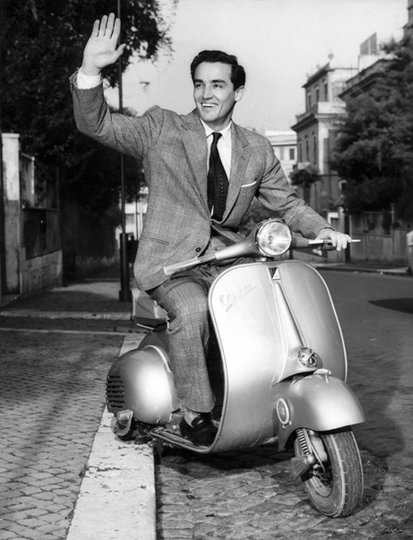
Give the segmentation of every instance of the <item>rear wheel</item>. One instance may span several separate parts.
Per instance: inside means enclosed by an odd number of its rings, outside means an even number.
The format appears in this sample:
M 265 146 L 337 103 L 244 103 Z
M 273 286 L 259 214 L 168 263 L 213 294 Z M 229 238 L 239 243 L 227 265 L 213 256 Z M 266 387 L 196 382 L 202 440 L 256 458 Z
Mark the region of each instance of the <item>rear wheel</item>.
M 294 447 L 296 456 L 302 456 L 310 453 L 315 456 L 316 461 L 301 477 L 311 501 L 320 512 L 329 517 L 342 517 L 352 514 L 360 504 L 362 499 L 364 486 L 362 465 L 358 446 L 351 428 L 346 428 L 342 430 L 328 433 L 318 433 L 303 429 L 297 431 L 297 436 Z

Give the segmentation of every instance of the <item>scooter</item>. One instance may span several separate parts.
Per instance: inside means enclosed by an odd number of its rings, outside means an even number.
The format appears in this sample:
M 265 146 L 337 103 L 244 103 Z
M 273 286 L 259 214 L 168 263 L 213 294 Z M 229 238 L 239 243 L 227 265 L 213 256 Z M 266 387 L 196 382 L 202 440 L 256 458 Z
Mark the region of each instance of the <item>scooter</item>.
M 135 437 L 137 443 L 152 440 L 202 454 L 227 451 L 278 442 L 278 450 L 295 449 L 290 465 L 293 475 L 302 480 L 313 504 L 322 514 L 332 517 L 342 517 L 353 513 L 360 504 L 363 494 L 363 472 L 360 454 L 351 426 L 366 421 L 358 400 L 347 384 L 347 359 L 343 337 L 330 294 L 323 279 L 314 267 L 306 263 L 288 258 L 288 249 L 329 248 L 328 243 L 293 236 L 285 223 L 276 219 L 269 219 L 257 225 L 247 238 L 214 253 L 164 268 L 167 277 L 183 270 L 215 261 L 219 263 L 241 257 L 253 258 L 251 262 L 229 266 L 218 275 L 209 290 L 209 306 L 216 347 L 211 347 L 208 363 L 211 385 L 216 397 L 213 417 L 219 430 L 211 446 L 196 446 L 180 434 L 179 423 L 181 417 L 172 373 L 169 366 L 165 334 L 167 323 L 166 315 L 156 304 L 148 314 L 151 299 L 142 294 L 134 306 L 134 318 L 137 323 L 152 329 L 137 348 L 119 357 L 109 370 L 107 381 L 107 408 L 114 416 L 112 420 L 113 431 L 121 438 Z

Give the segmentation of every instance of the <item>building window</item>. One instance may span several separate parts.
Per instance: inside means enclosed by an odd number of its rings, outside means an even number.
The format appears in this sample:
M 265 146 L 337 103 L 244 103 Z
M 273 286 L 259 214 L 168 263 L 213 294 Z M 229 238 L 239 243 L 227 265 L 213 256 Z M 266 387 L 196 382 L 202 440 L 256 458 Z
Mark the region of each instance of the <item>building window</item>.
M 312 104 L 311 96 L 311 92 L 309 91 L 307 94 L 307 109 L 310 109 Z
M 298 161 L 301 162 L 303 161 L 302 148 L 302 143 L 303 142 L 299 141 L 298 146 Z
M 327 101 L 329 100 L 328 91 L 328 83 L 325 79 L 324 84 L 324 100 Z
M 295 159 L 295 148 L 289 148 L 289 159 L 290 161 L 294 161 Z
M 307 136 L 305 140 L 306 152 L 305 161 L 309 162 L 310 160 L 310 154 L 309 139 Z
M 316 102 L 317 104 L 320 100 L 320 90 L 318 84 L 315 89 L 316 97 Z
M 313 160 L 314 164 L 317 164 L 317 139 L 316 135 L 313 135 Z

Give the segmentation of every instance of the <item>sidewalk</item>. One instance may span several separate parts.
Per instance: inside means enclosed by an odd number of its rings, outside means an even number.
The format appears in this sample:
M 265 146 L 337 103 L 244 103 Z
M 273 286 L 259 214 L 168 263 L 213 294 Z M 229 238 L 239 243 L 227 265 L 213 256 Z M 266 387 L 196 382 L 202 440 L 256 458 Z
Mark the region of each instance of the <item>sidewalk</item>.
M 1 309 L 9 316 L 36 317 L 41 316 L 45 318 L 69 318 L 92 319 L 104 319 L 130 321 L 131 307 L 130 303 L 119 301 L 120 281 L 120 269 L 116 267 L 89 278 L 62 287 L 58 287 L 42 293 L 24 297 L 6 297 Z
M 152 448 L 146 444 L 137 446 L 132 442 L 123 442 L 115 437 L 110 427 L 111 416 L 105 408 L 100 425 L 94 440 L 66 540 L 119 540 L 128 538 L 130 540 L 156 540 L 156 503 L 154 458 Z M 139 340 L 126 336 L 119 355 L 121 355 L 138 346 Z
M 93 443 L 68 533 L 67 540 L 118 540 L 122 538 L 156 540 L 155 474 L 152 449 L 147 445 L 139 446 L 116 439 L 110 428 L 110 416 L 105 407 L 100 424 Z M 37 322 L 38 328 L 44 328 L 46 318 L 48 330 L 36 330 L 48 332 L 53 330 L 77 333 L 107 333 L 106 326 L 112 324 L 111 330 L 125 333 L 119 355 L 138 346 L 145 333 L 136 329 L 131 321 L 131 303 L 119 301 L 120 273 L 118 267 L 84 280 L 28 297 L 7 298 L 8 302 L 0 308 L 0 315 L 11 325 L 23 325 L 32 328 Z

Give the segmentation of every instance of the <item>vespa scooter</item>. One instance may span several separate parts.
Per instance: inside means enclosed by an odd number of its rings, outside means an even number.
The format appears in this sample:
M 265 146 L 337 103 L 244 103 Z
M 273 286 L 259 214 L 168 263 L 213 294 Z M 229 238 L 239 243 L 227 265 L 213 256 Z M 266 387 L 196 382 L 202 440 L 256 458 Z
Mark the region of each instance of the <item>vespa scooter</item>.
M 135 437 L 137 441 L 157 440 L 165 444 L 203 454 L 246 448 L 278 441 L 278 450 L 294 449 L 291 465 L 293 476 L 301 478 L 314 506 L 326 516 L 341 517 L 353 513 L 363 498 L 363 472 L 359 450 L 351 426 L 365 421 L 362 409 L 355 395 L 347 385 L 347 358 L 342 334 L 330 294 L 324 281 L 314 267 L 306 263 L 281 257 L 290 249 L 326 247 L 326 243 L 293 237 L 288 227 L 281 220 L 271 219 L 258 224 L 246 239 L 207 256 L 203 256 L 165 268 L 166 275 L 214 261 L 220 262 L 240 257 L 254 257 L 253 262 L 231 266 L 221 272 L 209 290 L 209 307 L 216 343 L 208 360 L 211 385 L 216 397 L 213 417 L 219 430 L 211 446 L 196 446 L 180 434 L 179 423 L 181 417 L 172 373 L 169 366 L 165 334 L 167 323 L 165 312 L 156 318 L 139 315 L 139 310 L 145 301 L 144 295 L 134 308 L 136 322 L 153 328 L 142 341 L 139 347 L 121 356 L 110 369 L 107 380 L 107 404 L 109 412 L 114 413 L 112 424 L 114 432 L 121 437 Z

